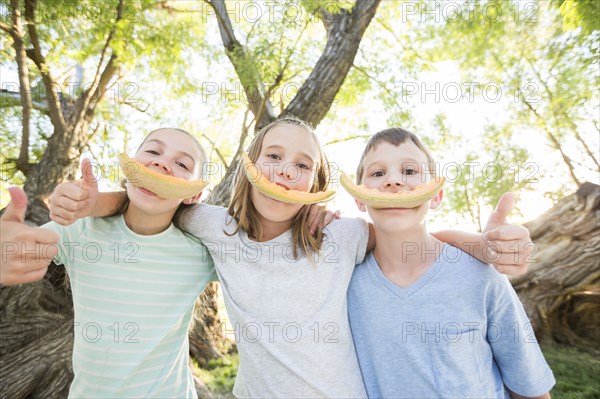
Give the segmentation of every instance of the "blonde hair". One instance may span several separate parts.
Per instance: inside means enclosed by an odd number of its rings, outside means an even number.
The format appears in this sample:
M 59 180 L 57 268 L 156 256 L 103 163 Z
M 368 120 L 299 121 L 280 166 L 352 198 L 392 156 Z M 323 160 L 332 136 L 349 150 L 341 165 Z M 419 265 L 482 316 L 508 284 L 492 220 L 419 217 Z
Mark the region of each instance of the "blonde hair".
M 245 175 L 244 165 L 240 162 L 238 166 L 233 184 L 233 192 L 228 209 L 229 213 L 238 224 L 232 233 L 225 233 L 232 236 L 241 230 L 247 233 L 252 239 L 261 240 L 262 232 L 257 210 L 252 202 L 250 194 L 251 184 Z M 287 125 L 299 126 L 309 133 L 315 141 L 319 149 L 319 157 L 317 161 L 314 182 L 309 192 L 313 193 L 326 190 L 330 180 L 330 171 L 327 159 L 321 148 L 318 138 L 309 124 L 293 116 L 286 116 L 271 123 L 260 130 L 253 139 L 248 149 L 248 154 L 251 161 L 255 163 L 259 156 L 265 135 L 276 126 Z M 311 252 L 318 252 L 321 248 L 323 237 L 323 232 L 319 230 L 316 236 L 310 233 L 307 219 L 310 206 L 304 205 L 295 217 L 292 223 L 292 240 L 294 259 L 298 259 L 298 248 L 300 248 L 303 254 L 308 257 Z
M 398 146 L 407 141 L 414 143 L 426 156 L 427 160 L 427 170 L 434 178 L 436 174 L 435 162 L 431 154 L 424 145 L 417 135 L 411 132 L 401 128 L 388 128 L 373 135 L 369 140 L 361 156 L 359 164 L 357 168 L 356 178 L 357 184 L 361 184 L 364 171 L 364 167 L 363 162 L 366 155 L 377 147 L 380 143 L 387 143 Z

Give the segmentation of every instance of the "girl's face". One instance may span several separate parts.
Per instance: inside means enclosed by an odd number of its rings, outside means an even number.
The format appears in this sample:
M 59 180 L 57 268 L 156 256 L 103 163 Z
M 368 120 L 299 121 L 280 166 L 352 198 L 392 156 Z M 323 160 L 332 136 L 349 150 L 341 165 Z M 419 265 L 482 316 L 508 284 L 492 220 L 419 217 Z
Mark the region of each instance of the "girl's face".
M 133 157 L 145 166 L 160 173 L 188 180 L 193 180 L 200 177 L 202 154 L 198 145 L 193 138 L 182 132 L 171 129 L 161 129 L 149 135 Z M 128 183 L 127 190 L 131 203 L 145 211 L 153 213 L 161 213 L 165 211 L 175 210 L 181 202 L 188 203 L 194 202 L 195 197 L 183 200 L 158 198 L 154 193 Z
M 261 149 L 255 164 L 263 174 L 272 182 L 285 188 L 290 189 L 309 192 L 313 185 L 320 156 L 320 150 L 311 133 L 299 126 L 288 124 L 282 124 L 274 127 L 264 136 Z M 301 209 L 303 205 L 288 204 L 269 198 L 252 186 L 251 191 L 252 202 L 262 218 L 275 222 L 291 221 Z

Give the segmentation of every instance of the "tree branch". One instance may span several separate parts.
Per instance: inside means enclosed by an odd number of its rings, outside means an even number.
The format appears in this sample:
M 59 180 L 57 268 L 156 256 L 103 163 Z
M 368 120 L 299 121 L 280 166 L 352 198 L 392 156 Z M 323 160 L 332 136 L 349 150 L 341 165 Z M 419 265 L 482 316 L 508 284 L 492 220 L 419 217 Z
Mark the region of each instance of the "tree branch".
M 327 33 L 327 42 L 324 50 L 308 78 L 300 88 L 298 92 L 283 113 L 285 115 L 294 115 L 308 122 L 316 127 L 328 112 L 350 69 L 364 33 L 372 20 L 380 3 L 380 0 L 357 0 L 351 11 L 341 10 L 339 14 L 330 15 L 322 10 L 321 14 Z
M 21 106 L 21 94 L 16 92 L 11 91 L 4 89 L 0 89 L 0 107 L 6 107 Z M 43 102 L 35 101 L 31 101 L 32 108 L 43 113 L 48 114 L 49 111 L 47 103 Z
M 340 143 L 350 141 L 361 138 L 363 139 L 367 139 L 371 137 L 373 135 L 367 134 L 363 134 L 365 135 L 354 135 L 347 137 L 339 139 L 335 139 L 326 143 L 321 146 L 325 147 L 331 145 Z
M 98 101 L 102 98 L 110 81 L 118 73 L 118 67 L 116 63 L 117 56 L 114 51 L 101 73 L 101 69 L 107 54 L 109 48 L 116 31 L 117 24 L 122 18 L 123 4 L 123 0 L 119 0 L 117 7 L 117 15 L 115 21 L 103 47 L 97 69 L 91 87 L 83 93 L 81 101 L 81 107 L 79 110 L 79 116 L 80 120 L 89 117 L 93 114 L 93 110 Z M 89 105 L 93 101 L 91 109 Z
M 0 22 L 0 29 L 10 34 L 11 33 L 11 29 L 10 26 L 1 21 Z
M 595 165 L 598 171 L 600 171 L 600 164 L 587 144 L 580 135 L 577 127 L 569 115 L 568 115 L 562 106 L 558 113 L 553 105 L 554 97 L 552 92 L 546 81 L 544 80 L 532 61 L 525 53 L 521 53 L 538 79 L 544 87 L 548 95 L 550 102 L 550 108 L 556 123 L 558 123 L 559 118 L 559 114 L 563 116 L 571 129 L 576 139 L 581 143 L 584 148 L 585 152 Z M 550 78 L 554 77 L 550 71 Z
M 46 92 L 50 120 L 55 128 L 60 131 L 64 131 L 66 127 L 57 91 L 55 90 L 58 86 L 51 76 L 46 60 L 41 51 L 41 47 L 36 27 L 35 9 L 37 5 L 37 0 L 25 0 L 25 17 L 31 44 L 33 48 L 33 57 L 30 57 L 36 65 L 42 77 Z
M 226 53 L 232 64 L 247 96 L 250 109 L 255 116 L 260 115 L 260 120 L 258 120 L 257 127 L 261 127 L 267 124 L 275 118 L 269 98 L 262 95 L 260 90 L 264 91 L 264 86 L 256 69 L 254 61 L 248 55 L 245 50 L 236 37 L 223 0 L 204 0 L 211 6 L 215 12 L 222 40 Z M 261 113 L 261 106 L 265 109 Z
M 11 13 L 13 26 L 10 31 L 13 41 L 13 46 L 15 50 L 15 57 L 17 65 L 20 89 L 20 99 L 22 110 L 22 130 L 20 151 L 17 166 L 25 175 L 27 171 L 26 167 L 29 163 L 29 158 L 28 154 L 30 137 L 30 123 L 32 108 L 32 102 L 28 67 L 24 41 L 24 34 L 22 24 L 19 0 L 11 0 Z
M 518 88 L 518 92 L 523 101 L 530 110 L 537 118 L 541 122 L 546 133 L 554 147 L 554 148 L 558 150 L 567 166 L 572 179 L 576 183 L 578 187 L 581 186 L 581 183 L 575 174 L 574 168 L 570 159 L 563 150 L 561 145 L 559 141 L 549 129 L 546 124 L 544 119 L 531 104 L 526 98 L 525 94 Z
M 571 177 L 578 187 L 582 184 L 576 176 L 570 157 L 567 156 L 562 147 L 559 141 L 550 130 L 546 121 L 537 111 L 527 99 L 519 85 L 516 90 L 523 102 L 527 107 L 539 121 L 541 124 L 543 129 L 550 140 L 554 148 L 559 151 L 563 160 L 567 166 Z M 503 62 L 501 61 L 496 53 L 492 52 L 492 54 L 498 66 L 508 75 L 508 72 Z
M 213 140 L 205 134 L 201 134 L 201 136 L 205 139 L 211 144 L 213 152 L 214 151 L 215 151 L 220 160 L 226 169 L 230 168 L 225 159 L 220 151 L 217 147 L 215 141 Z
M 134 103 L 126 101 L 119 102 L 119 104 L 121 104 L 126 105 L 142 113 L 146 113 L 150 115 L 150 116 L 154 116 L 155 115 L 151 115 L 147 112 L 149 108 L 149 106 L 148 104 L 145 108 L 141 108 L 134 104 Z
M 360 67 L 353 63 L 353 67 L 358 71 L 365 75 L 368 78 L 373 81 L 390 96 L 393 100 L 399 111 L 402 112 L 403 110 L 402 106 L 400 104 L 397 99 L 397 93 L 393 92 L 387 87 L 385 83 L 380 81 L 375 77 L 369 74 L 366 70 L 361 67 Z

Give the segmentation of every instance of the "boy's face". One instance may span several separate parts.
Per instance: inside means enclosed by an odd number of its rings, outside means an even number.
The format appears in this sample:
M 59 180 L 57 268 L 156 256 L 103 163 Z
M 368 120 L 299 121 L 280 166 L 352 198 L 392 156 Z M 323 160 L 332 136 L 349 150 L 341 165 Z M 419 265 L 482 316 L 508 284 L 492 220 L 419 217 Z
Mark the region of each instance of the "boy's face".
M 419 185 L 430 181 L 433 177 L 427 166 L 427 157 L 412 141 L 407 141 L 397 146 L 385 142 L 378 145 L 363 158 L 363 168 L 362 185 L 384 192 L 410 191 Z M 405 230 L 423 223 L 427 210 L 439 207 L 443 195 L 441 190 L 436 196 L 418 207 L 414 208 L 397 208 L 375 209 L 368 207 L 357 201 L 360 210 L 368 212 L 376 227 L 382 230 L 391 231 Z

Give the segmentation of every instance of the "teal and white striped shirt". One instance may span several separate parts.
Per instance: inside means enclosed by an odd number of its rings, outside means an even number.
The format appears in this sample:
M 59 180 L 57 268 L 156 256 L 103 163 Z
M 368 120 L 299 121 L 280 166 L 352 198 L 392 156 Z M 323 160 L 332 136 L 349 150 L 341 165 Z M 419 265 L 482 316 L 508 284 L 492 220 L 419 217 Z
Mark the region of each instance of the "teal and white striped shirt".
M 49 223 L 43 226 L 60 234 L 60 251 L 54 262 L 66 265 L 73 294 L 75 334 L 73 354 L 74 379 L 70 388 L 69 397 L 152 397 L 193 398 L 197 397 L 189 364 L 189 346 L 187 333 L 196 299 L 207 283 L 216 279 L 213 263 L 205 247 L 196 239 L 183 233 L 172 225 L 164 232 L 151 236 L 138 235 L 129 229 L 124 221 L 123 215 L 106 218 L 84 218 L 67 227 Z

